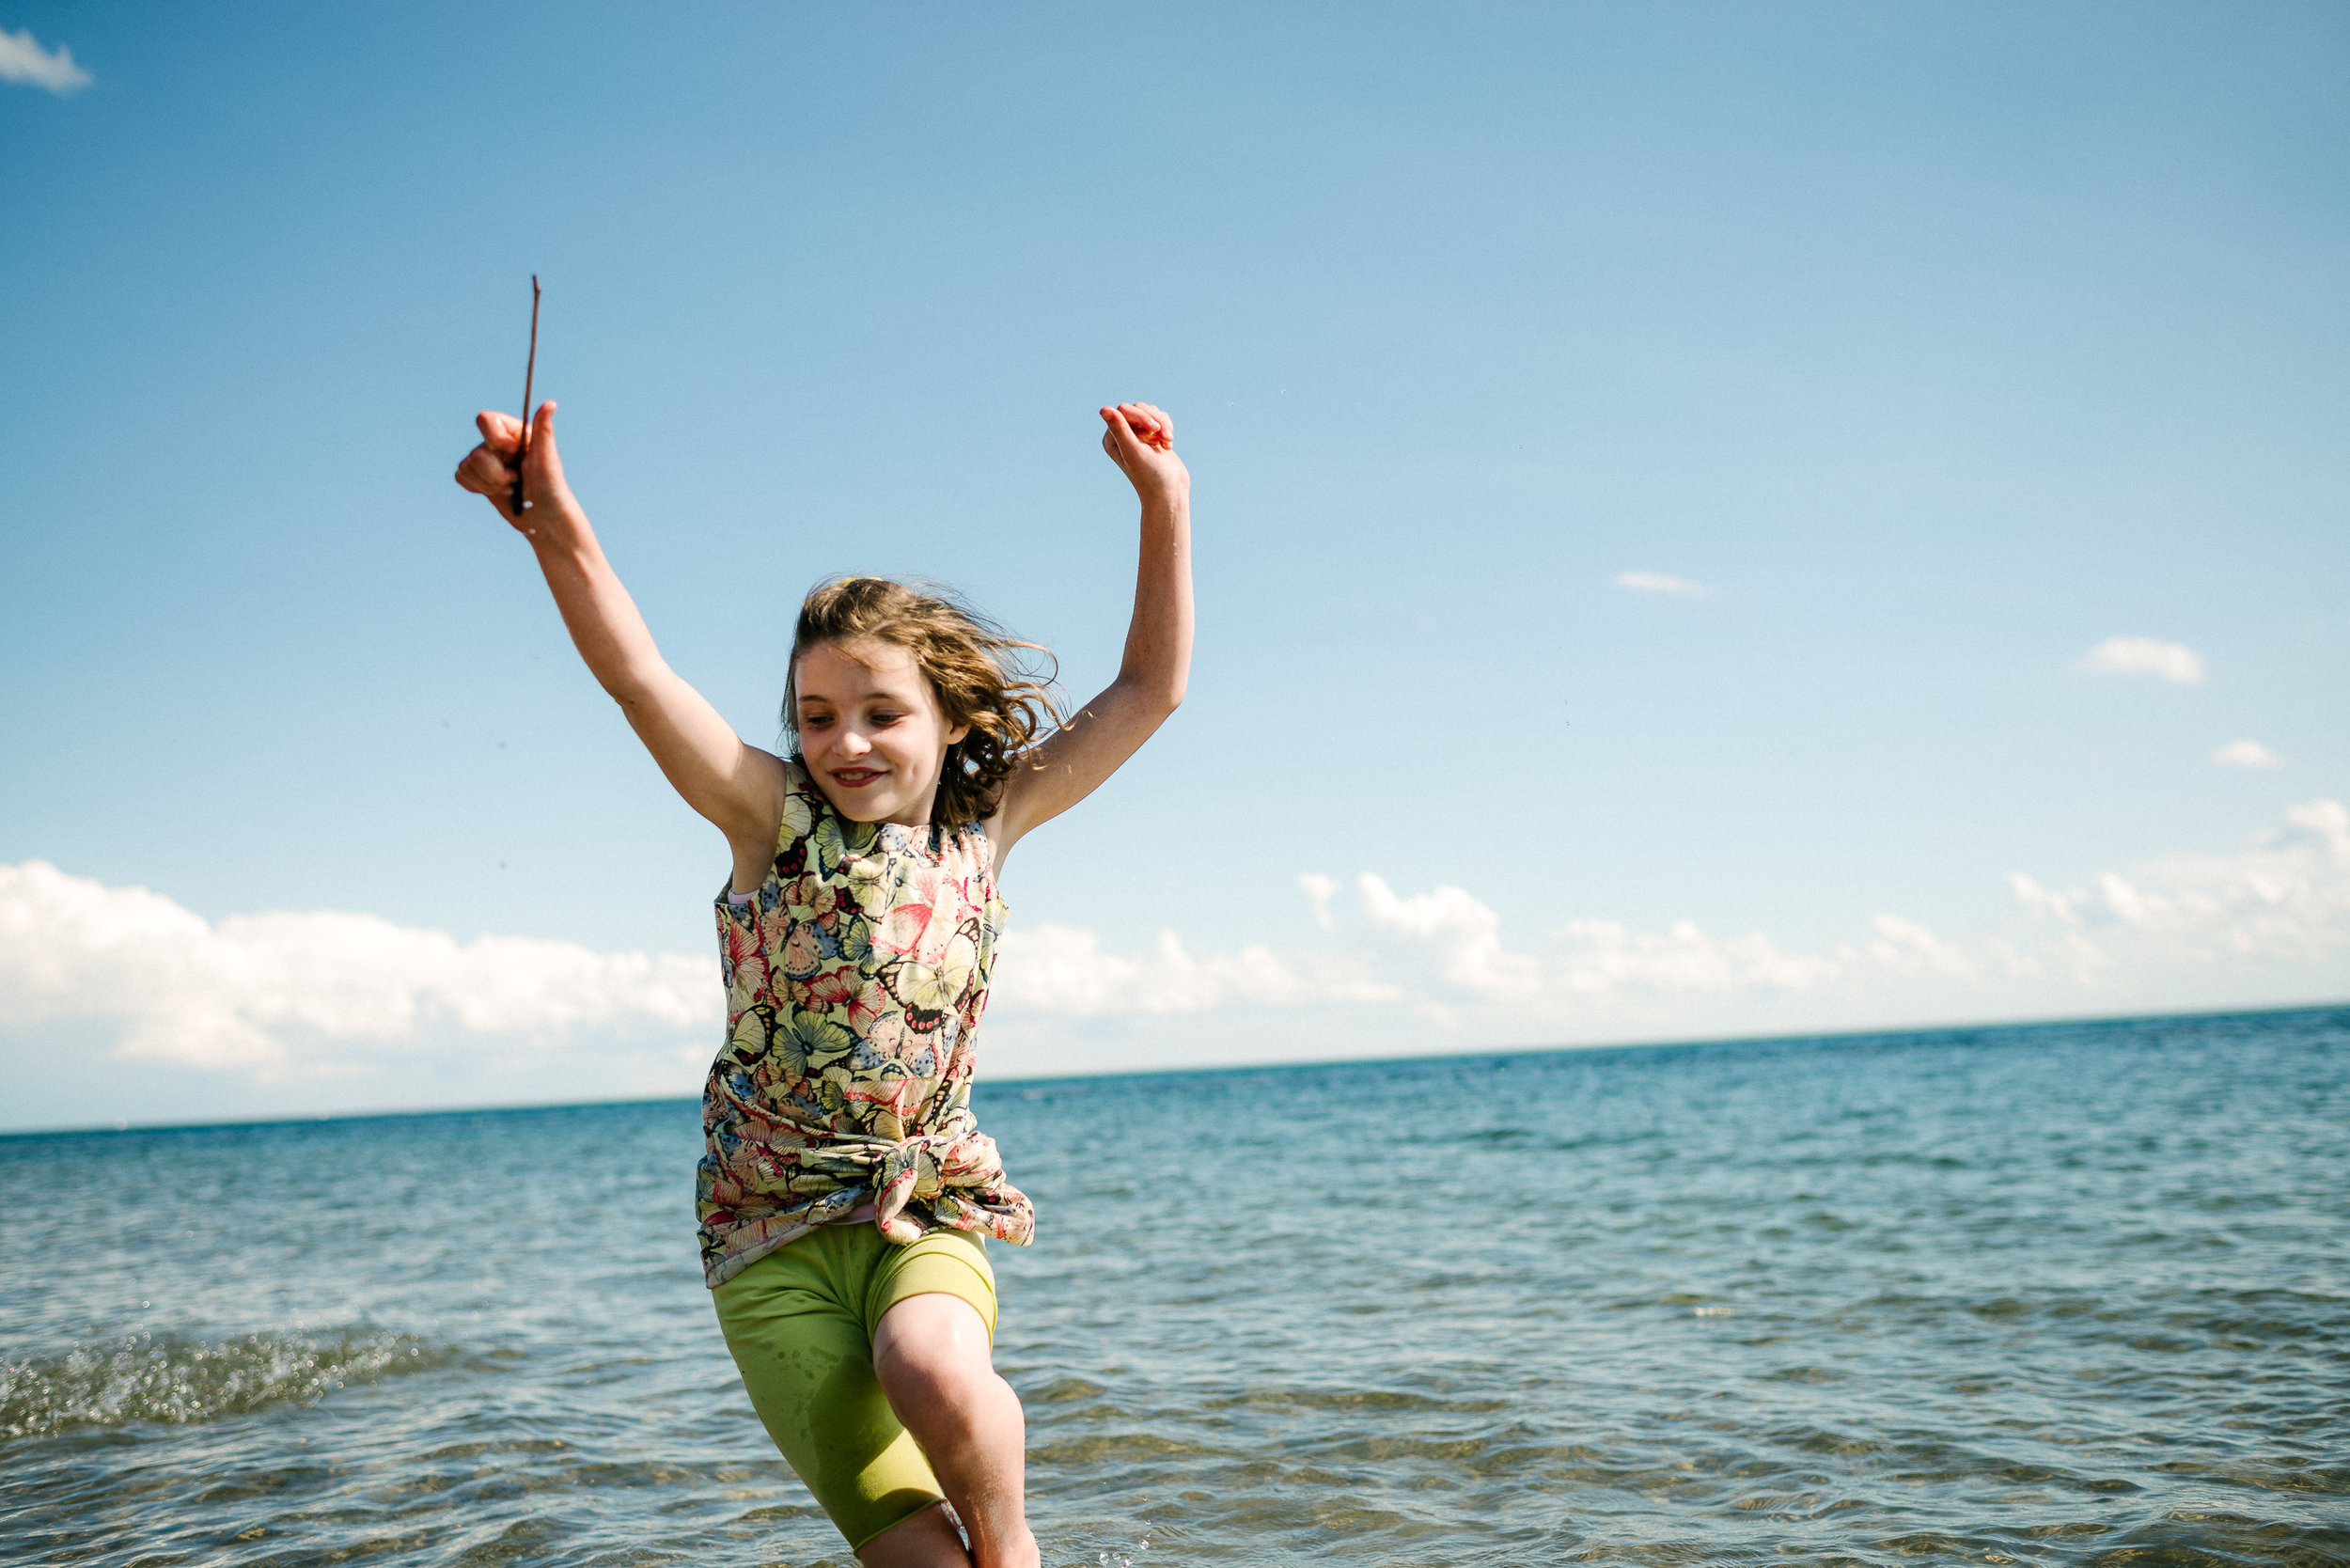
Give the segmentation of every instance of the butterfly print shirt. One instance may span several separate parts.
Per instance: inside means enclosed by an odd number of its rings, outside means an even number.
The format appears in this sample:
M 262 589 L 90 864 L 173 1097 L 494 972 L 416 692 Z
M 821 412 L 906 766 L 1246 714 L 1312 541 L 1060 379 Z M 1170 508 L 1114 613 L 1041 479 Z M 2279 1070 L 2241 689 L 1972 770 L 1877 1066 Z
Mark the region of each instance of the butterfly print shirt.
M 702 1103 L 706 1147 L 697 1173 L 697 1213 L 706 1281 L 713 1287 L 789 1241 L 869 1205 L 883 1234 L 902 1245 L 941 1225 L 1026 1244 L 1034 1233 L 1031 1201 L 1007 1182 L 994 1141 L 979 1132 L 969 1105 L 977 1028 L 1006 911 L 995 889 L 994 847 L 976 823 L 951 830 L 844 820 L 794 763 L 787 763 L 789 791 L 776 855 L 766 877 L 746 902 L 732 903 L 722 887 L 715 908 L 728 1002 L 728 1038 L 709 1075 Z

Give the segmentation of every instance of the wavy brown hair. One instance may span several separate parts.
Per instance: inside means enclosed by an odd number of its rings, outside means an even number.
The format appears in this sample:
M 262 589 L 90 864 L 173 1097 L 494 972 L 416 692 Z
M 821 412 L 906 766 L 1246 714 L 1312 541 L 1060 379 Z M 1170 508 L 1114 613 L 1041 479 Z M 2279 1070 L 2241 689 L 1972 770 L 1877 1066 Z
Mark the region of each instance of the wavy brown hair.
M 802 760 L 797 724 L 797 670 L 802 656 L 815 647 L 870 638 L 905 649 L 930 682 L 948 727 L 964 726 L 969 731 L 946 753 L 931 817 L 948 832 L 989 816 L 1026 753 L 1064 720 L 1054 683 L 1058 666 L 1047 648 L 1013 637 L 935 585 L 850 575 L 825 580 L 810 590 L 798 615 L 781 716 L 792 760 Z

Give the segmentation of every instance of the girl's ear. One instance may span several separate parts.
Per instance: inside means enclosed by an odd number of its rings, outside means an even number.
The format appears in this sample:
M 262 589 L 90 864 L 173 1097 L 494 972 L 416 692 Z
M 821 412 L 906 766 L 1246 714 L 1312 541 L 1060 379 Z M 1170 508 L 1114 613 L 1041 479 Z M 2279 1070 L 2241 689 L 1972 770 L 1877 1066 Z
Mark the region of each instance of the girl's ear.
M 969 725 L 958 725 L 950 728 L 946 736 L 946 745 L 950 747 L 959 743 L 970 733 Z

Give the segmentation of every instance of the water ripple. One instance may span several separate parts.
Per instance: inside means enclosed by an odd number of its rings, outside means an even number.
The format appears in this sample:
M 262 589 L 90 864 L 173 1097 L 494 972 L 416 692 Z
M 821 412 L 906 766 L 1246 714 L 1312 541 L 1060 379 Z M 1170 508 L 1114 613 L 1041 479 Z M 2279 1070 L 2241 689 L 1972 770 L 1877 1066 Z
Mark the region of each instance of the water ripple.
M 997 1358 L 1029 1412 L 1031 1505 L 1052 1568 L 1323 1562 L 1366 1568 L 1542 1568 L 1559 1563 L 2191 1565 L 2350 1563 L 2350 1011 L 1107 1080 L 982 1090 L 981 1114 L 1043 1216 L 1037 1247 L 992 1252 L 1005 1293 Z M 736 1385 L 695 1269 L 686 1200 L 698 1134 L 693 1106 L 666 1105 L 0 1141 L 0 1534 L 13 1553 L 112 1568 L 718 1563 L 852 1568 L 853 1560 L 770 1447 Z M 274 1198 L 334 1168 L 368 1199 L 294 1213 Z M 106 1200 L 128 1179 L 163 1197 L 125 1220 Z M 545 1181 L 547 1149 L 572 1151 L 563 1183 Z

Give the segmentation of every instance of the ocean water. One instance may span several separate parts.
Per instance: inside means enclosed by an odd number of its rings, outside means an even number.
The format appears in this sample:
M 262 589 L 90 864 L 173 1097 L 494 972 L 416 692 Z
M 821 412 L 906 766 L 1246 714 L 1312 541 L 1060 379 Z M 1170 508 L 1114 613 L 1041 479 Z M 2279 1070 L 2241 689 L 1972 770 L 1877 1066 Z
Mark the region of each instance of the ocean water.
M 2350 1008 L 2296 1012 L 984 1086 L 979 1111 L 1042 1215 L 1035 1247 L 993 1249 L 1006 1297 L 998 1360 L 1029 1411 L 1031 1504 L 1048 1564 L 1998 1563 L 2315 1564 L 2350 1562 Z M 664 1104 L 0 1139 L 0 1560 L 101 1564 L 850 1563 L 851 1558 L 766 1442 L 738 1387 L 696 1271 L 689 1209 L 696 1109 Z

